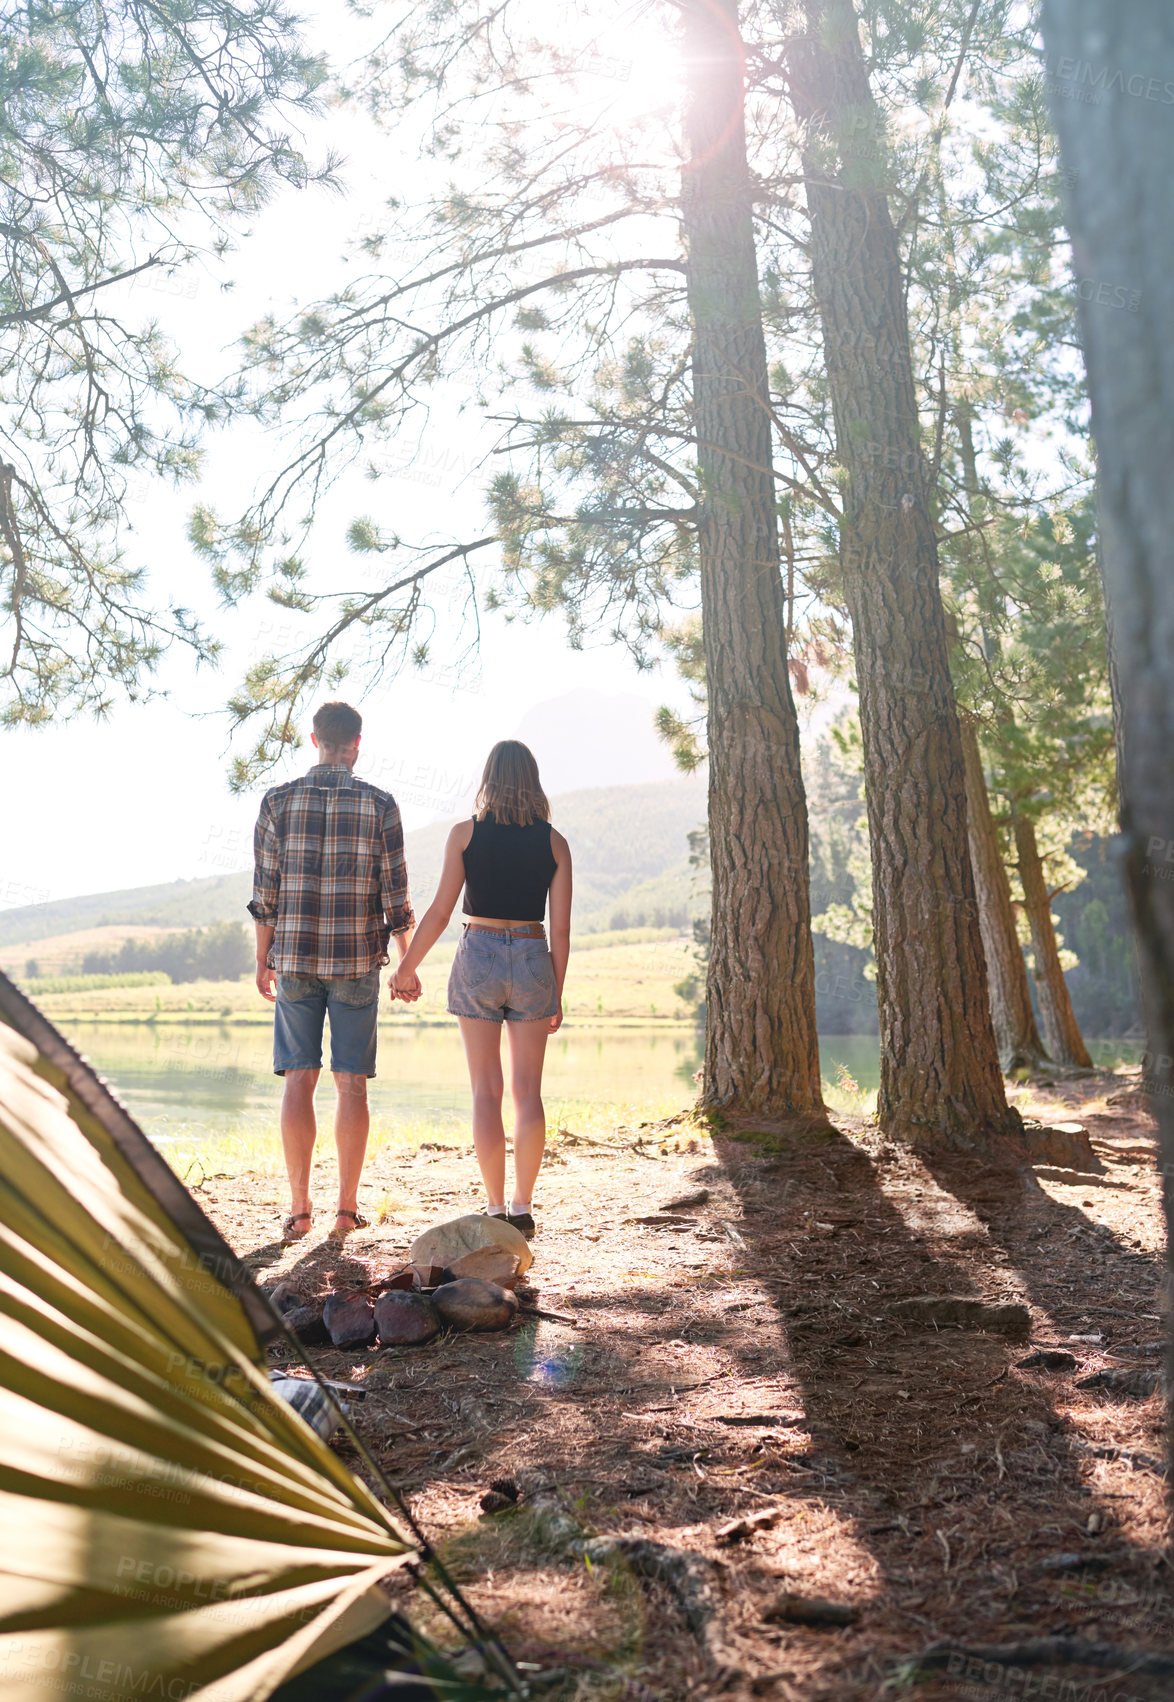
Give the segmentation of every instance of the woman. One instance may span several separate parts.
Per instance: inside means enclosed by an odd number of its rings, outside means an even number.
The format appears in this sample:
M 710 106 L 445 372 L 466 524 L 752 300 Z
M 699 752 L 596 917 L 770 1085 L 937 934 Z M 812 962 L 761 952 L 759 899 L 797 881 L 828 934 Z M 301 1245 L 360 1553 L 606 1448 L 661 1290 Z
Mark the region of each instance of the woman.
M 420 996 L 418 966 L 445 930 L 462 887 L 466 920 L 450 974 L 447 1009 L 459 1019 L 472 1084 L 474 1145 L 488 1196 L 488 1215 L 504 1217 L 530 1239 L 533 1235 L 532 1194 L 545 1148 L 545 1119 L 540 1084 L 547 1038 L 562 1022 L 562 992 L 569 954 L 572 887 L 571 855 L 565 838 L 552 828 L 535 758 L 526 745 L 509 739 L 495 745 L 487 759 L 472 818 L 451 831 L 436 895 L 390 983 L 392 996 L 410 1001 Z M 505 1196 L 505 1141 L 502 1117 L 503 1079 L 500 1044 L 502 1020 L 508 1025 L 511 1091 L 514 1104 L 514 1192 L 507 1208 Z M 550 895 L 550 950 L 542 925 Z

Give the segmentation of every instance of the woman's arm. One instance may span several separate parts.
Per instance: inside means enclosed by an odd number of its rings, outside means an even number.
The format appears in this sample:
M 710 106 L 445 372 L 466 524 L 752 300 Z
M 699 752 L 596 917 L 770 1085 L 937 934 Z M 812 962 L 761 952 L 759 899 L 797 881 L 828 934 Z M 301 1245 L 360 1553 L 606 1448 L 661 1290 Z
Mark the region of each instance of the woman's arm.
M 465 881 L 463 854 L 472 836 L 472 821 L 467 821 L 454 826 L 447 840 L 442 871 L 433 901 L 417 926 L 410 945 L 404 954 L 389 984 L 393 996 L 417 997 L 419 992 L 418 966 L 443 933 L 448 924 Z
M 568 842 L 559 832 L 551 830 L 551 848 L 556 860 L 556 871 L 549 891 L 550 947 L 559 998 L 559 1008 L 550 1025 L 550 1032 L 556 1033 L 562 1022 L 562 994 L 569 958 L 572 897 L 572 861 Z

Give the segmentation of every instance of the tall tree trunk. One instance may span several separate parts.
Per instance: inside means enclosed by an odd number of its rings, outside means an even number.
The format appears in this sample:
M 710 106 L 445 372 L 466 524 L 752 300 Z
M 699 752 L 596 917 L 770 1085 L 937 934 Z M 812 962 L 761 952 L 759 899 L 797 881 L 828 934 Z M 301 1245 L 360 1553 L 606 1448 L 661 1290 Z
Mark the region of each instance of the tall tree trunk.
M 1046 1044 L 1053 1062 L 1090 1069 L 1092 1064 L 1075 1018 L 1060 959 L 1048 895 L 1033 822 L 1023 813 L 1013 810 L 1012 816 L 1020 876 L 1031 937 L 1034 962 L 1034 976 Z
M 1114 635 L 1113 608 L 1106 596 L 1106 636 L 1110 690 L 1113 717 L 1119 825 L 1125 821 L 1125 797 L 1124 790 L 1127 765 L 1125 746 L 1125 731 L 1117 644 Z M 1103 584 L 1107 583 L 1105 555 L 1113 550 L 1113 515 L 1102 500 L 1098 488 L 1098 563 Z
M 1037 1070 L 1046 1061 L 1032 1006 L 1025 961 L 1018 937 L 1009 883 L 991 810 L 974 722 L 963 716 L 960 725 L 965 771 L 969 845 L 987 973 L 992 1023 L 1004 1071 Z
M 1116 653 L 1123 734 L 1122 826 L 1125 874 L 1134 915 L 1148 1047 L 1144 1078 L 1159 1125 L 1169 1285 L 1174 1279 L 1174 477 L 1174 385 L 1170 333 L 1174 320 L 1174 227 L 1165 211 L 1174 174 L 1174 132 L 1165 95 L 1174 85 L 1174 9 L 1164 0 L 1043 0 L 1043 29 L 1052 75 L 1085 85 L 1096 76 L 1098 98 L 1089 104 L 1060 94 L 1054 104 L 1063 160 L 1070 174 L 1068 217 L 1099 467 L 1100 505 L 1109 523 L 1103 561 L 1106 600 Z M 1166 1382 L 1174 1400 L 1174 1337 Z M 1174 1424 L 1168 1431 L 1174 1467 Z
M 820 1086 L 809 892 L 807 807 L 800 765 L 798 724 L 788 676 L 766 368 L 744 125 L 744 58 L 735 0 L 688 0 L 682 9 L 688 88 L 686 136 L 690 157 L 683 179 L 682 212 L 688 252 L 688 300 L 693 330 L 693 394 L 702 498 L 699 539 L 704 650 L 707 676 L 712 923 L 708 984 L 704 1103 L 734 1124 L 827 1126 Z
M 886 198 L 883 124 L 871 94 L 851 0 L 806 0 L 808 32 L 793 41 L 789 54 L 791 100 L 807 130 L 803 153 L 815 294 L 821 317 L 839 460 L 847 472 L 840 555 L 845 597 L 853 624 L 873 869 L 873 914 L 881 1035 L 880 1122 L 894 1136 L 967 1149 L 1023 1151 L 1022 1122 L 1006 1102 L 987 996 L 985 964 L 967 841 L 964 765 L 949 663 L 928 478 L 921 445 L 899 245 Z

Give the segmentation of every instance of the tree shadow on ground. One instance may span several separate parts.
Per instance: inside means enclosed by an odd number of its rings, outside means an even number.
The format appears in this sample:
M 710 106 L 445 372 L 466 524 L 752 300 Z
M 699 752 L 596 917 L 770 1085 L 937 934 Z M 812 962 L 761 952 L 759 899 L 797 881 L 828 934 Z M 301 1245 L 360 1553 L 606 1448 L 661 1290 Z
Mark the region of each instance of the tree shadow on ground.
M 831 1479 L 879 1566 L 890 1632 L 903 1621 L 912 1647 L 935 1636 L 995 1643 L 1072 1626 L 1073 1597 L 1064 1587 L 1073 1566 L 1085 1574 L 1113 1550 L 1115 1571 L 1149 1575 L 1151 1556 L 1122 1546 L 1110 1499 L 1100 1496 L 1058 1404 L 1053 1381 L 1015 1369 L 1028 1344 L 978 1332 L 906 1328 L 892 1307 L 914 1295 L 957 1294 L 1033 1303 L 1032 1334 L 1051 1333 L 1048 1280 L 1034 1267 L 1022 1238 L 990 1233 L 992 1209 L 1004 1229 L 1023 1217 L 1023 1195 L 1030 1188 L 1033 1212 L 1066 1224 L 1069 1214 L 1040 1205 L 1038 1184 L 991 1173 L 960 1188 L 956 1166 L 937 1177 L 877 1135 L 868 1144 L 838 1134 L 823 1145 L 773 1153 L 731 1140 L 716 1144 L 741 1201 L 748 1269 L 775 1293 L 786 1331 L 791 1373 L 808 1420 L 814 1454 L 833 1465 Z M 1134 1637 L 1161 1634 L 1155 1621 L 1133 1627 Z
M 1027 1346 L 984 1333 L 911 1331 L 889 1311 L 898 1300 L 927 1291 L 1035 1298 L 1017 1244 L 1006 1251 L 973 1201 L 879 1138 L 856 1132 L 789 1152 L 719 1140 L 716 1165 L 699 1159 L 688 1176 L 712 1191 L 692 1224 L 655 1230 L 632 1219 L 597 1243 L 599 1212 L 586 1208 L 598 1180 L 634 1214 L 654 1204 L 654 1169 L 642 1158 L 579 1154 L 568 1171 L 567 1203 L 532 1274 L 540 1308 L 574 1318 L 526 1316 L 510 1334 L 444 1336 L 420 1349 L 311 1353 L 326 1376 L 363 1379 L 370 1393 L 351 1413 L 376 1458 L 459 1560 L 468 1590 L 520 1659 L 610 1665 L 667 1697 L 712 1693 L 716 1677 L 666 1584 L 630 1581 L 619 1610 L 615 1582 L 588 1572 L 574 1543 L 584 1536 L 624 1532 L 708 1557 L 720 1570 L 723 1625 L 762 1687 L 771 1671 L 786 1671 L 779 1695 L 873 1702 L 904 1661 L 938 1637 L 997 1642 L 1084 1626 L 1088 1605 L 1073 1597 L 1072 1572 L 1040 1564 L 1075 1554 L 1079 1565 L 1124 1546 L 1113 1534 L 1113 1499 L 1091 1487 L 1054 1378 L 1014 1369 Z M 360 1279 L 390 1256 L 392 1236 L 382 1229 L 341 1249 L 319 1241 L 294 1253 L 287 1275 L 308 1293 Z M 782 1589 L 849 1600 L 861 1614 L 844 1629 L 764 1624 L 762 1611 Z M 503 1478 L 522 1486 L 521 1513 L 482 1514 L 481 1495 Z M 770 1519 L 736 1543 L 722 1539 L 722 1527 L 760 1511 Z M 919 1701 L 958 1696 L 957 1681 L 939 1674 L 917 1690 Z M 1117 1629 L 1116 1641 L 1146 1640 L 1149 1622 Z M 1157 1682 L 1130 1678 L 1129 1695 L 1160 1696 Z M 575 1242 L 574 1219 L 582 1213 L 592 1241 Z M 572 1276 L 591 1289 L 563 1299 Z M 1093 1516 L 1109 1537 L 1088 1533 Z

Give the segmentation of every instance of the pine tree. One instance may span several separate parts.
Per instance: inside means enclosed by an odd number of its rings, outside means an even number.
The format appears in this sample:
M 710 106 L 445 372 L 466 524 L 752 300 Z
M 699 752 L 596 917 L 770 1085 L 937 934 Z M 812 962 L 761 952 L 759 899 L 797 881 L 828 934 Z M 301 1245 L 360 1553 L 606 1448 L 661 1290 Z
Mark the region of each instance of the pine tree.
M 0 636 L 0 720 L 34 724 L 82 708 L 102 710 L 119 689 L 141 694 L 167 643 L 179 639 L 204 659 L 217 650 L 179 601 L 158 610 L 149 604 L 142 570 L 126 564 L 119 543 L 129 477 L 190 478 L 197 467 L 199 429 L 224 403 L 181 370 L 169 345 L 128 287 L 166 277 L 196 256 L 228 246 L 235 227 L 280 181 L 304 183 L 311 170 L 282 126 L 314 109 L 324 67 L 302 50 L 295 18 L 272 0 L 192 5 L 185 0 L 34 5 L 7 0 L 0 9 Z
M 289 738 L 295 706 L 324 675 L 346 630 L 374 635 L 379 659 L 414 656 L 435 566 L 495 548 L 504 569 L 487 601 L 527 615 L 561 609 L 574 644 L 595 633 L 626 643 L 643 662 L 679 596 L 699 583 L 707 674 L 712 910 L 704 1103 L 731 1124 L 822 1126 L 808 888 L 807 817 L 787 659 L 771 421 L 742 86 L 745 55 L 733 0 L 688 0 L 664 47 L 684 55 L 687 76 L 679 103 L 609 128 L 607 74 L 582 73 L 568 13 L 543 14 L 541 38 L 515 42 L 507 15 L 460 3 L 398 30 L 381 92 L 388 118 L 427 108 L 431 140 L 463 173 L 439 204 L 397 211 L 399 251 L 413 228 L 428 258 L 406 276 L 375 276 L 287 324 L 257 327 L 250 348 L 266 394 L 295 412 L 328 392 L 326 428 L 308 411 L 298 453 L 236 528 L 200 515 L 195 530 L 229 596 L 263 585 L 292 608 L 305 604 L 299 560 L 266 555 L 308 479 L 317 486 L 362 445 L 407 424 L 437 378 L 477 371 L 483 396 L 516 411 L 502 438 L 510 466 L 490 484 L 491 531 L 438 552 L 412 549 L 371 521 L 357 521 L 350 534 L 356 548 L 391 557 L 397 570 L 367 597 L 349 600 L 325 640 L 314 639 L 298 666 L 261 663 L 236 702 L 238 717 L 262 728 L 243 782 Z M 574 121 L 551 116 L 550 89 L 577 109 Z M 499 351 L 500 378 L 480 360 L 490 344 Z
M 1159 1125 L 1169 1260 L 1174 1241 L 1174 882 L 1174 591 L 1174 481 L 1174 389 L 1167 366 L 1173 275 L 1170 222 L 1154 213 L 1165 205 L 1174 164 L 1174 141 L 1167 102 L 1174 87 L 1174 16 L 1163 0 L 1139 0 L 1125 8 L 1106 0 L 1044 0 L 1043 21 L 1062 155 L 1068 174 L 1068 209 L 1100 482 L 1105 598 L 1115 647 L 1123 734 L 1122 831 L 1126 880 L 1134 912 L 1149 1053 L 1146 1083 Z M 1097 97 L 1087 103 L 1074 97 L 1092 85 Z

